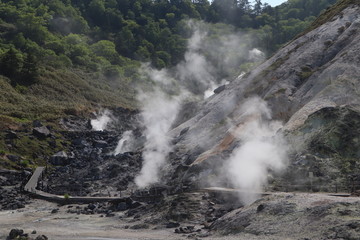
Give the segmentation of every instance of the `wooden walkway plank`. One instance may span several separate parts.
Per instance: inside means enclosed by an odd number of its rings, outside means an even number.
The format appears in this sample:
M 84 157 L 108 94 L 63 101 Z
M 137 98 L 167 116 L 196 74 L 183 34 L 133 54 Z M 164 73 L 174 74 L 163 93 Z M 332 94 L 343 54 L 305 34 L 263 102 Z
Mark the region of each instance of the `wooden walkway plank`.
M 127 201 L 125 200 L 129 197 L 86 197 L 88 196 L 82 197 L 75 196 L 73 197 L 71 196 L 67 197 L 59 195 L 52 194 L 45 192 L 36 189 L 40 177 L 41 177 L 45 167 L 37 167 L 27 184 L 25 185 L 24 190 L 30 193 L 31 194 L 35 197 L 43 199 L 50 201 L 53 201 L 63 203 L 87 203 L 94 202 L 115 201 Z

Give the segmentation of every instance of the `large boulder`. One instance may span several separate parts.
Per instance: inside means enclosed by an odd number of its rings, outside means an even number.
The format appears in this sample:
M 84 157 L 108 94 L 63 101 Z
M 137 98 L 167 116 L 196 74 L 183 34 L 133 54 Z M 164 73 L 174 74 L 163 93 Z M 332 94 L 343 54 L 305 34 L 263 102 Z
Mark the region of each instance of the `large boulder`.
M 39 127 L 37 127 L 33 128 L 33 135 L 40 139 L 43 139 L 51 136 L 51 132 L 50 131 L 47 127 L 43 126 Z
M 9 240 L 16 239 L 24 234 L 24 231 L 21 229 L 11 229 L 11 230 L 9 234 L 7 239 Z

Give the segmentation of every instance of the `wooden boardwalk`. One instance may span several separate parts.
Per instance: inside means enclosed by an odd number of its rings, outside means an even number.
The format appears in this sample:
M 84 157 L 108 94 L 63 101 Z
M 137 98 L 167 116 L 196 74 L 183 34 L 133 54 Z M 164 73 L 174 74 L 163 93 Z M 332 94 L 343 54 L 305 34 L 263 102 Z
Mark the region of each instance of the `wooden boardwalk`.
M 201 192 L 209 192 L 233 194 L 254 194 L 260 196 L 264 196 L 273 195 L 278 194 L 276 195 L 283 194 L 287 194 L 291 192 L 255 192 L 247 191 L 239 189 L 228 188 L 220 187 L 209 187 L 207 188 L 203 188 L 196 191 Z M 351 194 L 347 193 L 338 193 L 322 192 L 324 193 L 318 192 L 320 193 L 313 193 L 316 194 L 322 194 L 330 196 L 339 197 L 351 197 Z M 292 192 L 295 193 L 297 192 Z
M 42 175 L 44 170 L 45 170 L 45 167 L 37 167 L 30 179 L 27 183 L 24 188 L 25 191 L 28 192 L 34 197 L 64 204 L 75 203 L 80 203 L 103 202 L 109 201 L 114 202 L 122 202 L 126 201 L 129 197 L 90 197 L 84 196 L 86 197 L 70 196 L 66 197 L 64 196 L 52 194 L 39 190 L 36 189 L 39 179 Z
M 27 184 L 25 185 L 24 190 L 30 193 L 34 197 L 64 204 L 75 203 L 80 203 L 103 202 L 109 201 L 112 202 L 125 202 L 131 196 L 121 197 L 89 197 L 87 196 L 83 197 L 77 196 L 69 196 L 67 197 L 59 195 L 52 194 L 45 192 L 36 189 L 39 179 L 42 175 L 46 167 L 37 167 Z M 193 192 L 210 192 L 226 194 L 234 195 L 235 194 L 240 194 L 249 193 L 248 191 L 244 191 L 239 189 L 226 188 L 220 187 L 210 187 L 208 188 L 198 189 Z M 350 197 L 351 195 L 347 193 L 322 193 L 327 195 L 339 197 Z M 276 194 L 280 194 L 280 192 L 252 192 L 260 196 L 264 196 Z M 150 196 L 139 196 L 142 197 L 152 197 Z
M 33 192 L 37 191 L 36 188 L 38 183 L 38 179 L 42 176 L 43 170 L 44 172 L 45 167 L 37 167 L 35 171 L 28 182 L 27 183 L 24 188 L 25 191 L 29 192 Z

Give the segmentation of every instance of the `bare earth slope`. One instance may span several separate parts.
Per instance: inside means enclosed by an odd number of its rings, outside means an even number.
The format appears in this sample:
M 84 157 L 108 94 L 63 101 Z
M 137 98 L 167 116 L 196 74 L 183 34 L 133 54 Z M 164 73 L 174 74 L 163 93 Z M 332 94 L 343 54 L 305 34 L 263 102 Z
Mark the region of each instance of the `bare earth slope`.
M 266 101 L 272 112 L 272 119 L 282 121 L 284 125 L 282 129 L 291 148 L 291 165 L 289 169 L 296 175 L 306 174 L 301 169 L 308 171 L 318 170 L 315 176 L 324 184 L 324 188 L 329 188 L 335 178 L 331 177 L 323 177 L 329 173 L 334 174 L 345 190 L 350 175 L 359 175 L 359 166 L 358 162 L 360 143 L 358 136 L 360 132 L 360 125 L 358 121 L 360 114 L 360 57 L 360 7 L 356 4 L 351 4 L 327 22 L 293 41 L 283 48 L 272 57 L 244 77 L 237 79 L 226 86 L 225 90 L 213 96 L 200 107 L 196 115 L 172 131 L 173 136 L 177 138 L 177 150 L 180 155 L 185 153 L 188 157 L 184 160 L 176 160 L 183 164 L 193 163 L 187 173 L 199 172 L 199 167 L 193 168 L 201 163 L 205 169 L 215 169 L 222 164 L 222 159 L 226 158 L 227 151 L 231 152 L 236 144 L 236 131 L 249 120 L 242 117 L 241 106 L 248 99 L 253 96 L 258 96 Z M 303 158 L 307 159 L 302 166 L 298 167 L 293 165 Z

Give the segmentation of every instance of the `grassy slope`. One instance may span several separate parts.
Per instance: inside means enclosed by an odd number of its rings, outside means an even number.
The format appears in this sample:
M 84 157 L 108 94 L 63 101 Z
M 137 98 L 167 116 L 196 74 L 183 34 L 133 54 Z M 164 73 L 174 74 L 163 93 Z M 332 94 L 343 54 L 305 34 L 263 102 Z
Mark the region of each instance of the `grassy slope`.
M 92 73 L 87 73 L 80 70 L 65 70 L 47 69 L 42 71 L 40 76 L 36 83 L 28 87 L 20 86 L 15 87 L 11 86 L 7 78 L 0 76 L 0 168 L 18 169 L 22 167 L 33 167 L 46 164 L 46 159 L 53 154 L 61 150 L 66 150 L 69 145 L 66 140 L 59 131 L 58 120 L 59 117 L 69 115 L 75 115 L 79 116 L 84 115 L 101 107 L 122 107 L 131 109 L 135 108 L 134 91 L 126 82 L 119 80 L 110 80 L 103 78 L 100 74 Z M 39 119 L 45 126 L 51 126 L 53 137 L 44 139 L 38 139 L 32 135 L 32 120 Z M 8 139 L 5 137 L 9 130 L 15 130 L 17 134 L 17 138 L 13 139 Z M 12 161 L 8 158 L 8 155 L 15 155 L 21 157 L 20 160 Z
M 360 5 L 360 4 L 359 0 L 339 0 L 338 2 L 329 8 L 324 11 L 311 25 L 309 28 L 308 28 L 303 32 L 299 34 L 296 38 L 300 37 L 313 30 L 320 26 L 329 21 L 331 21 L 332 18 L 342 13 L 340 12 L 345 9 L 347 7 L 352 4 L 355 4 Z
M 128 84 L 119 80 L 107 80 L 96 74 L 85 73 L 81 71 L 59 70 L 52 69 L 50 70 L 44 70 L 36 83 L 28 87 L 21 86 L 13 87 L 10 85 L 8 79 L 0 76 L 0 109 L 1 115 L 13 117 L 21 119 L 43 119 L 56 118 L 65 114 L 79 114 L 93 110 L 99 107 L 118 106 L 128 108 L 135 108 L 134 95 L 134 90 L 130 88 Z

